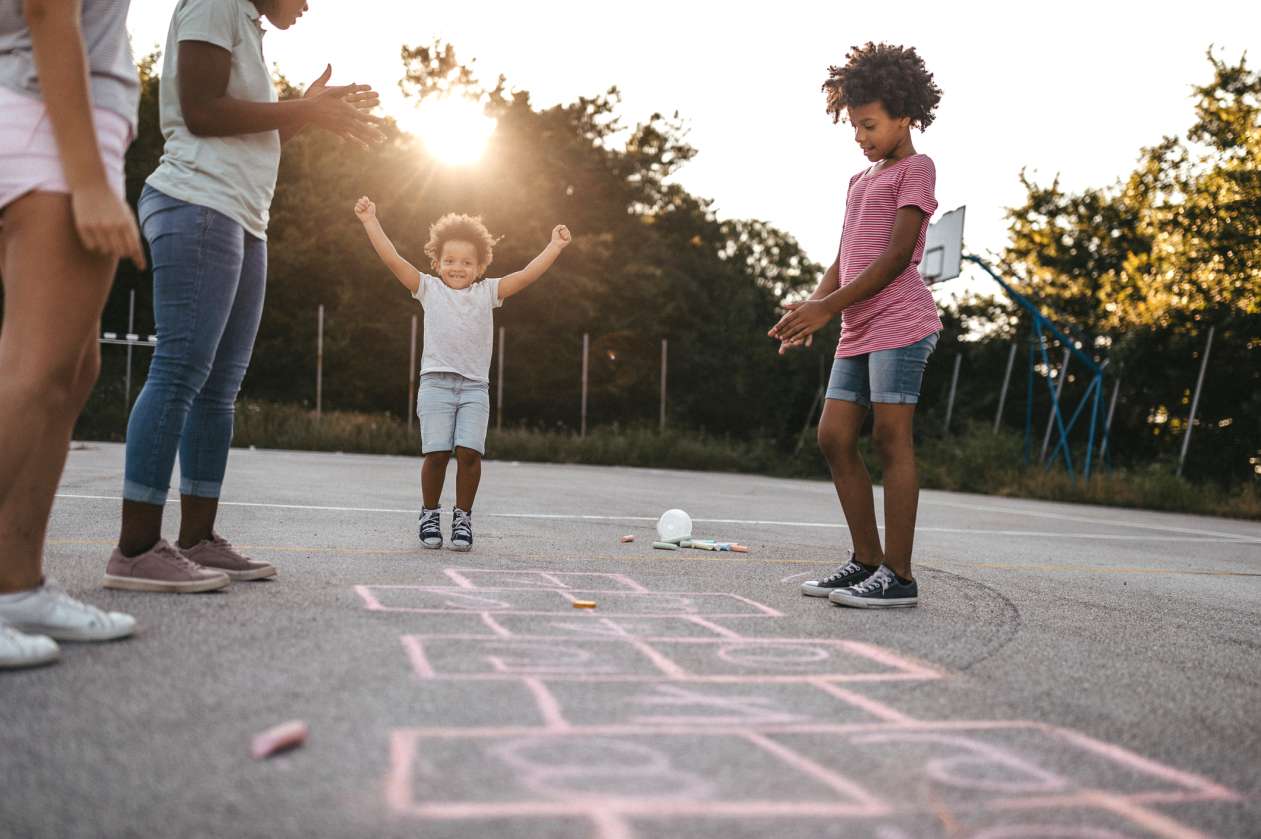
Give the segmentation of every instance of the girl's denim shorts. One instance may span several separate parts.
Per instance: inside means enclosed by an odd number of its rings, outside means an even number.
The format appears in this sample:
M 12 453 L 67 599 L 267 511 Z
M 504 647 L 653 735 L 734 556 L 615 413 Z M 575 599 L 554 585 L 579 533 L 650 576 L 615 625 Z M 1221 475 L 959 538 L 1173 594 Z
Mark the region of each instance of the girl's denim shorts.
M 918 402 L 925 366 L 937 342 L 939 333 L 933 333 L 916 343 L 903 347 L 848 357 L 836 358 L 831 372 L 826 395 L 828 399 L 854 402 L 866 407 L 874 403 L 897 404 L 914 404 Z

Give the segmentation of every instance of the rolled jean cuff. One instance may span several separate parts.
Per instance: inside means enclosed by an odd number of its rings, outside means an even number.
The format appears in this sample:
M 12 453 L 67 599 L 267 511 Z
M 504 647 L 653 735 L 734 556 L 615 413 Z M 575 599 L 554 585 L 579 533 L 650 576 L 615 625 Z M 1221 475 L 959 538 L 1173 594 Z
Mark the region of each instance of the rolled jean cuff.
M 870 400 L 864 395 L 850 389 L 832 387 L 827 390 L 824 397 L 829 400 L 852 402 L 864 407 L 870 407 Z
M 881 393 L 871 393 L 871 402 L 882 404 L 918 404 L 918 394 L 901 392 L 881 392 Z
M 163 506 L 168 499 L 168 491 L 153 488 L 134 481 L 125 480 L 123 488 L 123 500 L 159 506 Z
M 203 498 L 209 498 L 216 499 L 220 497 L 222 483 L 214 481 L 203 481 L 181 478 L 180 487 L 181 494 Z

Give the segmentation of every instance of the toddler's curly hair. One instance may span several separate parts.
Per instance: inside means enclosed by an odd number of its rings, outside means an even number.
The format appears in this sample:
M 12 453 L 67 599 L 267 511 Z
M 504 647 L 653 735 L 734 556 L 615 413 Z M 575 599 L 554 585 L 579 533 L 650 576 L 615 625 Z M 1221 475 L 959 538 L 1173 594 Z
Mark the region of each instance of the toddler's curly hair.
M 493 261 L 493 250 L 497 241 L 486 228 L 480 216 L 470 216 L 465 214 L 449 213 L 444 215 L 431 225 L 429 231 L 429 239 L 424 248 L 424 253 L 428 256 L 435 271 L 439 270 L 439 265 L 443 246 L 450 241 L 461 241 L 470 243 L 475 247 L 482 271 Z
M 852 47 L 846 56 L 847 62 L 844 66 L 829 66 L 829 78 L 821 86 L 827 97 L 827 111 L 837 124 L 848 107 L 865 105 L 879 100 L 891 117 L 910 117 L 912 125 L 924 129 L 934 121 L 934 112 L 941 99 L 942 92 L 914 48 L 869 42 L 861 47 Z

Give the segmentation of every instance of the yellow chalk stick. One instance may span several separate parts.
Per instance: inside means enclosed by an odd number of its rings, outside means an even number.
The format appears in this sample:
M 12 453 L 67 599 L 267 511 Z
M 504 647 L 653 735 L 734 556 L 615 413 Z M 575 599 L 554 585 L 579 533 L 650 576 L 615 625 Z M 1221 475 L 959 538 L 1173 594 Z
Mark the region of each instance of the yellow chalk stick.
M 597 607 L 597 603 L 595 601 L 581 600 L 572 600 L 572 607 L 580 609 L 593 609 Z

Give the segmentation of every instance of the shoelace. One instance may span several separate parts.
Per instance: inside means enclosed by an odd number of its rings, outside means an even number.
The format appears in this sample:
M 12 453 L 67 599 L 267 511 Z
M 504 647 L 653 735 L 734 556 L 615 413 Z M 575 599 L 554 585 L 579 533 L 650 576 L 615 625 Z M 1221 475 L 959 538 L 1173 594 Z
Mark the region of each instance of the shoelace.
M 190 571 L 198 572 L 202 570 L 201 566 L 189 559 L 180 551 L 169 544 L 159 546 L 154 549 L 159 555 L 170 558 L 177 565 L 185 570 Z
M 860 566 L 856 561 L 851 560 L 841 567 L 829 577 L 822 582 L 823 585 L 837 583 L 843 580 L 847 576 L 859 570 Z
M 439 513 L 437 511 L 431 512 L 426 511 L 422 515 L 420 523 L 421 530 L 425 535 L 440 536 L 441 534 Z
M 460 512 L 455 514 L 452 531 L 454 537 L 472 538 L 471 529 L 471 516 L 467 513 Z
M 881 568 L 867 579 L 852 588 L 859 593 L 869 593 L 874 591 L 878 588 L 884 593 L 891 583 L 891 573 L 887 569 Z

